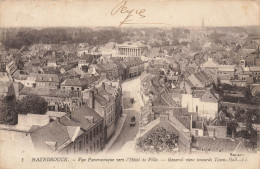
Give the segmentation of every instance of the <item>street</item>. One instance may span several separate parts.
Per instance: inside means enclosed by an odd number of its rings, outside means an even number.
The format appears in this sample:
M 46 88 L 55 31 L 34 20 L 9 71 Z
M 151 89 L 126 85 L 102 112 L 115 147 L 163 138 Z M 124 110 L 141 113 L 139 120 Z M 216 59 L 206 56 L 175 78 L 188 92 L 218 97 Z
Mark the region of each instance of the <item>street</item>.
M 142 104 L 141 98 L 139 93 L 140 91 L 140 77 L 138 77 L 136 78 L 130 79 L 122 83 L 123 97 L 129 97 L 134 98 L 133 108 L 125 109 L 123 110 L 123 114 L 126 114 L 127 116 L 126 120 L 121 132 L 116 140 L 113 144 L 108 151 L 109 152 L 115 152 L 121 150 L 125 143 L 129 141 L 133 141 L 137 134 L 139 130 L 140 107 Z M 136 125 L 131 127 L 130 126 L 130 121 L 132 116 L 135 116 L 136 118 Z

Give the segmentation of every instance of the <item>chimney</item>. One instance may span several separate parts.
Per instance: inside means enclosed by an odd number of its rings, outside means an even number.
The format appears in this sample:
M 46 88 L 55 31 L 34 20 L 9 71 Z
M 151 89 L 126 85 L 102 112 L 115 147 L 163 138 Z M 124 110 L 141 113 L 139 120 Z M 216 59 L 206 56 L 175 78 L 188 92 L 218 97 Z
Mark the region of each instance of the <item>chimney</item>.
M 95 110 L 95 101 L 94 97 L 95 93 L 94 95 L 94 90 L 93 90 L 91 91 L 90 92 L 90 99 L 89 97 L 90 101 L 90 108 L 94 110 Z
M 102 87 L 105 91 L 105 82 L 102 82 Z
M 70 109 L 67 113 L 67 115 L 69 118 L 70 120 L 72 117 L 72 115 Z
M 57 117 L 57 122 L 60 123 L 60 117 Z

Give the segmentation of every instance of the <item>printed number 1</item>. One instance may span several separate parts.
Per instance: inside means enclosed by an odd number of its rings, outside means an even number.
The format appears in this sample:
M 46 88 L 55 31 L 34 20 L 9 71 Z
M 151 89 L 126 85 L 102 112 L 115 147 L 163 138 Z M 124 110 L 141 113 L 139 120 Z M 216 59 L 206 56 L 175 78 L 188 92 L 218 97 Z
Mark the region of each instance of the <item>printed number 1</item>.
M 22 162 L 24 162 L 24 158 L 22 158 Z

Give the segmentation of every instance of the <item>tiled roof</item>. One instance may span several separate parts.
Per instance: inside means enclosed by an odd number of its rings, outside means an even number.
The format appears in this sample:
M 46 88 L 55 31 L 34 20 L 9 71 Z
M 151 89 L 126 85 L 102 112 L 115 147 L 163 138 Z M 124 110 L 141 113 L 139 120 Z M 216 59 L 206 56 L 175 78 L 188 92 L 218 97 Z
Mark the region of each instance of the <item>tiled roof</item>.
M 0 92 L 1 93 L 7 93 L 8 92 L 8 88 L 12 85 L 12 81 L 0 81 L 0 87 L 1 85 Z
M 201 97 L 201 101 L 206 102 L 210 102 L 217 103 L 218 101 L 218 99 L 212 94 L 210 90 L 207 90 L 203 96 Z
M 188 85 L 192 88 L 195 87 L 189 79 L 188 79 L 184 82 L 188 84 L 186 85 Z
M 214 63 L 212 59 L 213 58 L 208 58 L 208 62 L 207 60 L 204 64 L 203 62 L 203 67 L 216 68 L 218 67 L 218 64 Z
M 159 114 L 169 110 L 174 109 L 172 107 L 164 106 L 152 106 L 152 109 L 154 113 L 159 113 Z
M 109 100 L 113 99 L 113 97 L 111 93 L 106 90 L 102 90 L 97 93 L 102 96 L 106 96 L 110 99 Z
M 176 116 L 176 119 L 178 119 L 178 121 L 188 129 L 190 129 L 190 126 L 191 122 L 190 124 L 191 119 L 190 116 Z
M 94 97 L 96 101 L 102 105 L 103 106 L 105 106 L 109 101 L 104 97 L 102 95 L 96 94 Z
M 142 63 L 142 60 L 138 57 L 133 57 L 129 58 L 125 58 L 122 62 L 128 67 L 131 67 L 135 65 L 138 65 Z
M 116 64 L 118 68 L 123 69 L 127 68 L 125 64 L 120 61 L 122 60 L 118 59 L 113 59 L 113 62 Z
M 59 67 L 59 70 L 63 69 L 62 68 L 66 71 L 67 71 L 73 68 L 73 65 L 63 65 Z
M 79 126 L 86 130 L 88 130 L 90 126 L 91 126 L 101 120 L 102 118 L 98 113 L 93 110 L 87 105 L 83 105 L 83 106 L 71 112 L 71 119 L 66 116 L 64 116 L 60 119 L 60 123 L 63 125 L 68 126 Z M 94 119 L 94 123 L 86 118 L 86 116 L 93 117 Z
M 63 86 L 82 86 L 81 81 L 80 80 L 76 78 L 77 79 L 67 79 L 63 82 L 60 84 Z
M 243 144 L 241 140 L 236 140 L 232 141 L 231 139 L 227 138 L 219 138 L 201 137 L 195 137 L 195 141 L 194 145 L 195 147 L 201 149 L 199 148 L 204 148 L 208 151 L 218 151 L 231 152 L 235 150 L 241 146 L 243 147 Z
M 77 97 L 77 92 L 75 91 L 68 91 L 57 89 L 40 88 L 35 88 L 25 87 L 21 90 L 20 95 L 28 95 L 32 94 L 40 96 L 58 97 L 64 98 Z
M 105 71 L 113 69 L 117 69 L 117 65 L 116 64 L 112 62 L 107 62 L 109 63 L 104 63 L 96 66 L 100 67 L 101 71 L 103 69 Z
M 51 122 L 47 125 L 39 129 L 31 134 L 31 138 L 33 143 L 36 150 L 46 150 L 50 152 L 55 151 L 54 149 L 47 144 L 45 143 L 47 142 L 51 142 L 56 143 L 56 146 L 59 147 L 63 144 L 70 140 L 70 138 L 67 131 L 66 126 L 64 126 L 60 124 L 56 121 L 52 121 L 54 122 Z
M 177 104 L 169 94 L 164 91 L 161 93 L 162 100 L 168 104 L 170 106 L 177 107 L 178 105 Z
M 202 89 L 204 90 L 194 90 L 193 93 L 193 97 L 196 98 L 201 98 L 206 92 L 206 90 Z
M 166 111 L 175 117 L 178 121 L 188 129 L 190 129 L 190 125 L 191 117 L 189 115 L 187 108 L 176 108 L 178 107 L 174 108 L 170 109 L 172 110 Z
M 252 66 L 254 67 L 249 67 L 249 70 L 252 71 L 256 72 L 260 72 L 260 67 L 258 66 Z
M 218 71 L 231 71 L 231 72 L 235 70 L 235 65 L 219 65 L 218 67 Z
M 54 74 L 58 74 L 59 72 L 56 68 L 47 66 L 43 66 L 45 67 L 42 67 L 42 69 L 45 74 L 49 74 L 53 75 Z
M 198 77 L 194 75 L 196 74 L 192 74 L 188 76 L 188 80 L 190 80 L 190 81 L 193 85 L 194 86 L 199 87 L 203 87 L 203 83 L 202 85 L 203 81 L 201 81 L 201 80 L 197 78 Z
M 210 80 L 209 76 L 203 71 L 201 71 L 199 72 L 194 74 L 197 78 L 197 79 L 201 81 L 202 83 Z
M 68 144 L 76 139 L 76 138 L 84 132 L 81 129 L 87 130 L 102 119 L 102 117 L 97 113 L 86 105 L 85 105 L 71 112 L 71 119 L 67 116 L 62 116 L 58 122 L 58 120 L 51 122 L 45 126 L 35 131 L 31 134 L 32 140 L 33 143 L 36 150 L 46 150 L 50 152 L 56 151 L 58 148 L 64 145 Z M 87 118 L 88 117 L 93 117 L 93 121 Z

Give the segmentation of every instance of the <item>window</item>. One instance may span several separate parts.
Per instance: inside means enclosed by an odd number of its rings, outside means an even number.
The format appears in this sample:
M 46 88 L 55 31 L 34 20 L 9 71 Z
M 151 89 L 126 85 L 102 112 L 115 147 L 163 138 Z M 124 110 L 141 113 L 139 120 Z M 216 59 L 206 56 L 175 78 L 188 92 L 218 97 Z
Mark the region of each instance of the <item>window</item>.
M 101 126 L 102 128 L 101 123 L 99 128 L 100 130 L 100 134 L 102 129 L 101 128 Z
M 79 143 L 78 150 L 81 151 L 82 147 L 82 142 L 80 140 Z
M 195 136 L 198 136 L 198 130 L 195 130 Z
M 97 126 L 97 136 L 99 133 L 99 126 Z
M 87 145 L 88 143 L 88 133 L 85 138 L 86 142 Z
M 66 153 L 69 154 L 70 150 L 71 149 L 67 148 Z
M 90 133 L 90 142 L 92 139 L 92 130 Z
M 97 140 L 97 149 L 99 149 L 99 140 Z
M 96 130 L 95 129 L 93 131 L 94 137 L 95 139 L 96 134 Z
M 94 151 L 95 153 L 95 149 L 96 147 L 94 142 L 94 144 Z
M 93 150 L 91 149 L 93 149 L 91 145 L 90 148 L 90 152 L 91 154 Z

